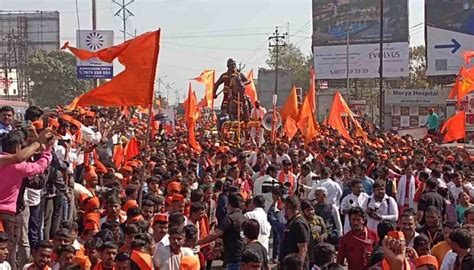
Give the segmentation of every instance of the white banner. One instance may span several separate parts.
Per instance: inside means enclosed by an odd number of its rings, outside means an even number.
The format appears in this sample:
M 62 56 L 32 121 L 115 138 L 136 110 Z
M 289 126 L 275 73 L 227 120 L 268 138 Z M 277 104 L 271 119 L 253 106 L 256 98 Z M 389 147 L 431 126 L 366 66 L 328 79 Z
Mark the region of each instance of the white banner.
M 398 135 L 403 136 L 407 135 L 411 135 L 414 139 L 418 140 L 419 139 L 423 139 L 427 134 L 427 128 L 425 127 L 419 127 L 421 128 L 416 128 L 404 129 L 398 130 Z
M 446 105 L 450 89 L 446 88 L 441 90 L 433 89 L 435 90 L 427 89 L 385 89 L 385 104 L 389 104 L 412 105 Z
M 78 48 L 83 49 L 90 51 L 97 51 L 109 47 L 113 46 L 113 30 L 76 30 L 77 46 Z M 79 79 L 92 79 L 107 78 L 109 79 L 113 77 L 113 63 L 104 62 L 96 58 L 92 58 L 84 61 L 77 59 L 77 75 Z
M 313 47 L 314 57 L 314 64 L 317 79 L 342 79 L 346 78 L 347 56 L 345 44 L 335 46 L 317 46 Z M 349 46 L 349 78 L 375 78 L 379 77 L 379 43 L 372 44 L 355 44 Z M 383 73 L 383 77 L 406 77 L 409 73 L 409 42 L 397 42 L 395 43 L 388 43 L 384 44 L 383 51 L 384 64 Z
M 462 54 L 466 50 L 474 50 L 474 36 L 458 32 L 436 28 L 428 26 L 427 29 L 427 76 L 448 75 L 453 75 L 458 74 L 460 68 L 463 64 Z

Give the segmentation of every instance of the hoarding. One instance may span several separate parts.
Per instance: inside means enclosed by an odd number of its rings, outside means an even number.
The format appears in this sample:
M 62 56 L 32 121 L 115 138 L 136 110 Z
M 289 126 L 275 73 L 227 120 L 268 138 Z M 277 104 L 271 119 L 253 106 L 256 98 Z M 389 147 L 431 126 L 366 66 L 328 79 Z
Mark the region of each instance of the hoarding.
M 313 50 L 315 71 L 319 79 L 341 79 L 346 78 L 348 72 L 350 78 L 375 78 L 379 76 L 379 70 L 380 52 L 379 48 L 380 24 L 380 0 L 313 0 Z M 384 39 L 383 52 L 384 66 L 383 73 L 384 77 L 401 77 L 408 76 L 409 68 L 408 14 L 408 0 L 384 0 Z M 347 72 L 347 61 L 349 61 L 349 68 Z M 349 57 L 347 57 L 347 46 L 349 51 Z M 347 42 L 349 37 L 349 46 Z
M 109 47 L 113 46 L 113 31 L 109 30 L 77 30 L 76 34 L 77 40 L 77 47 L 83 49 L 90 51 L 97 51 Z M 113 77 L 113 63 L 104 62 L 96 58 L 92 58 L 84 61 L 77 58 L 77 77 L 80 79 L 109 79 Z
M 427 69 L 427 76 L 452 75 L 457 74 L 463 63 L 462 56 L 463 50 L 474 50 L 474 2 L 465 0 L 431 0 L 425 1 L 426 27 Z

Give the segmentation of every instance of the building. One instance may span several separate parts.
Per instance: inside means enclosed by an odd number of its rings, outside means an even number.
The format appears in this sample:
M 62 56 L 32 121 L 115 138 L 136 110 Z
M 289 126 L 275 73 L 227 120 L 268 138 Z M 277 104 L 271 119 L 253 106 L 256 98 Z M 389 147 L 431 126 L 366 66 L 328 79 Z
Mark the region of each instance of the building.
M 29 82 L 26 74 L 28 70 L 27 61 L 28 56 L 36 50 L 43 50 L 47 51 L 58 50 L 60 45 L 60 34 L 59 11 L 0 11 L 0 81 L 0 98 L 11 98 L 23 100 L 27 100 L 29 95 Z

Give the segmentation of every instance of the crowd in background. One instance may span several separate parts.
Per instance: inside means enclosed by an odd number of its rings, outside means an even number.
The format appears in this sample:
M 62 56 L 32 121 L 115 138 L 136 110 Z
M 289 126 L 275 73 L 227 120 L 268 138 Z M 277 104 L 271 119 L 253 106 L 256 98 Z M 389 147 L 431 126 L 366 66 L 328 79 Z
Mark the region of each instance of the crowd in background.
M 147 111 L 128 108 L 99 108 L 46 111 L 32 105 L 19 122 L 15 121 L 15 109 L 8 107 L 0 108 L 0 133 L 2 153 L 0 157 L 0 269 L 210 269 L 214 267 L 230 269 L 340 269 L 344 266 L 350 270 L 373 269 L 474 269 L 474 156 L 461 146 L 453 148 L 443 147 L 431 136 L 420 139 L 383 132 L 371 123 L 361 121 L 370 138 L 348 141 L 328 126 L 320 125 L 315 140 L 307 142 L 297 134 L 291 141 L 279 134 L 274 142 L 266 137 L 263 143 L 255 143 L 251 136 L 244 136 L 240 147 L 218 132 L 211 117 L 202 117 L 198 122 L 196 136 L 203 151 L 199 152 L 189 146 L 187 128 L 178 116 L 172 129 L 156 124 L 147 135 Z

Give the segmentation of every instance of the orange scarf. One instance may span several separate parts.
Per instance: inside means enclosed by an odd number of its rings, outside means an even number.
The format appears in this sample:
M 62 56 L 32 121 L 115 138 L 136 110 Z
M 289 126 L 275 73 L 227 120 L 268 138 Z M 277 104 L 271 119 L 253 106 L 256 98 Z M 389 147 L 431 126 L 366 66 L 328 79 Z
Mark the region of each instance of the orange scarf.
M 290 170 L 287 175 L 283 172 L 285 171 L 281 171 L 278 176 L 278 181 L 282 184 L 284 184 L 287 179 L 290 184 L 290 193 L 293 193 L 294 191 L 295 185 L 295 179 Z

